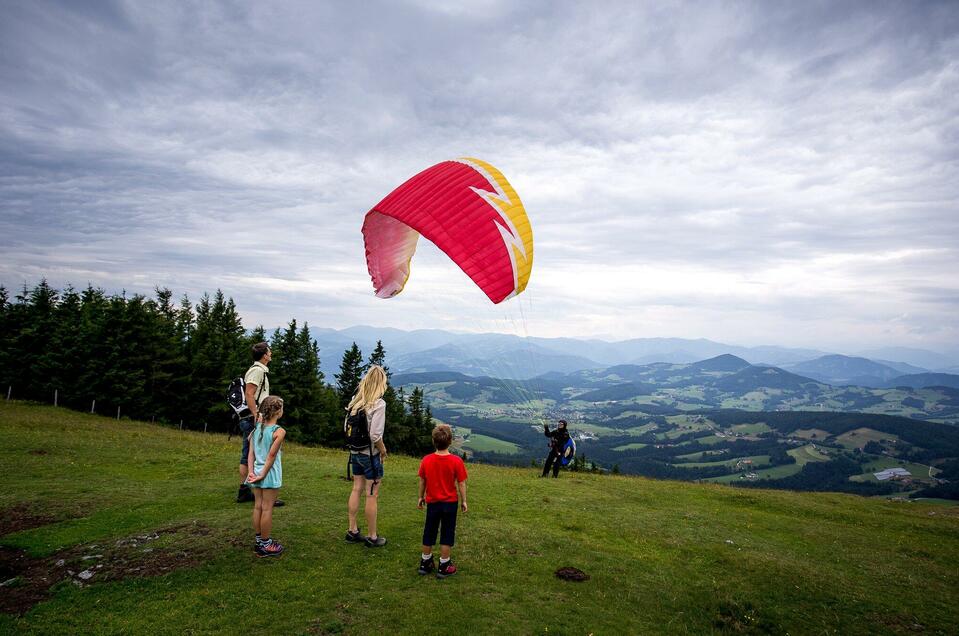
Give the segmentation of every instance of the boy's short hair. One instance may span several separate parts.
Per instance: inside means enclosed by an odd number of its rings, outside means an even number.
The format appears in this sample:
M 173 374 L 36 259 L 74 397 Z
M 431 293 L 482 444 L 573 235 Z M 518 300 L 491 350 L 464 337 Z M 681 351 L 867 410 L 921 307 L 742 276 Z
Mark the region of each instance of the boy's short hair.
M 269 344 L 266 342 L 260 342 L 252 346 L 252 355 L 253 361 L 258 361 L 262 359 L 266 354 L 269 350 Z
M 447 450 L 451 444 L 453 439 L 453 435 L 451 427 L 446 424 L 439 424 L 432 430 L 432 439 L 434 447 L 438 450 Z

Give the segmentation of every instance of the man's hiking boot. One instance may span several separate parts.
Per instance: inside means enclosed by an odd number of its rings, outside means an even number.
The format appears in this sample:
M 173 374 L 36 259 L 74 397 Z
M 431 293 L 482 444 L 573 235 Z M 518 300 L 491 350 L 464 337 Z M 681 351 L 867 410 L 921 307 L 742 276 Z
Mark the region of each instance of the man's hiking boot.
M 364 542 L 366 547 L 371 548 L 386 546 L 387 540 L 385 537 L 379 536 L 374 539 L 370 537 L 366 537 Z
M 284 547 L 279 543 L 275 541 L 260 545 L 257 549 L 257 555 L 260 557 L 278 557 L 284 552 Z
M 425 560 L 421 558 L 418 570 L 418 575 L 426 575 L 432 573 L 435 569 L 435 562 L 432 556 L 430 558 Z
M 254 494 L 248 484 L 242 484 L 239 488 L 236 498 L 236 503 L 242 503 L 251 502 L 255 500 Z
M 361 531 L 358 530 L 354 532 L 350 531 L 346 532 L 345 540 L 350 543 L 365 543 L 366 537 L 362 535 Z
M 440 563 L 436 575 L 437 578 L 440 579 L 446 578 L 455 574 L 457 570 L 455 566 L 451 560 L 444 563 Z

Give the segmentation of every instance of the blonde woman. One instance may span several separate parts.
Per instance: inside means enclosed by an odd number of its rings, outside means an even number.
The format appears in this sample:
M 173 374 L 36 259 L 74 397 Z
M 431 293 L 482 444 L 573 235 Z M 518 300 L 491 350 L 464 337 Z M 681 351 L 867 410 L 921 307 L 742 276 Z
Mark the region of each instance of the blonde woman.
M 351 454 L 349 464 L 353 474 L 353 486 L 348 503 L 349 527 L 346 540 L 352 543 L 363 543 L 368 547 L 383 547 L 387 542 L 386 538 L 377 534 L 377 504 L 380 485 L 384 474 L 383 463 L 387 456 L 387 450 L 383 440 L 386 405 L 382 398 L 387 388 L 387 377 L 381 366 L 372 365 L 360 381 L 356 392 L 349 403 L 344 428 Z M 368 534 L 365 538 L 358 528 L 357 519 L 361 491 L 365 494 L 365 516 L 367 523 Z

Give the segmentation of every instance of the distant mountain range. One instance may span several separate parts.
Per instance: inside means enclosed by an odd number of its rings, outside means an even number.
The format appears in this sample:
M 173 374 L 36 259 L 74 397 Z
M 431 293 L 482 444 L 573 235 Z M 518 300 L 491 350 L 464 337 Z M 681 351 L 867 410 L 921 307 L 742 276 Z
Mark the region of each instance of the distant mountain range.
M 485 413 L 487 417 L 522 409 L 558 415 L 572 414 L 598 423 L 627 411 L 652 416 L 680 415 L 711 409 L 737 409 L 749 411 L 825 411 L 866 413 L 906 417 L 952 424 L 959 423 L 959 375 L 927 373 L 893 377 L 882 387 L 827 383 L 774 366 L 756 365 L 729 353 L 689 364 L 657 363 L 642 365 L 622 365 L 563 373 L 555 371 L 532 379 L 523 379 L 468 375 L 447 369 L 394 374 L 393 383 L 399 386 L 421 386 L 438 412 Z M 857 373 L 863 368 L 878 373 L 890 368 L 860 359 L 830 356 L 820 364 L 822 368 Z
M 932 371 L 946 373 L 959 371 L 959 354 L 952 356 L 918 349 L 898 348 L 876 349 L 867 357 L 846 356 L 819 350 L 768 346 L 744 347 L 700 339 L 664 338 L 643 338 L 611 342 L 595 339 L 557 338 L 526 338 L 505 334 L 465 334 L 439 330 L 404 330 L 356 325 L 343 330 L 313 329 L 313 335 L 319 344 L 322 370 L 331 381 L 338 369 L 343 354 L 355 341 L 367 356 L 381 339 L 387 352 L 387 363 L 394 373 L 454 371 L 470 375 L 526 380 L 552 373 L 566 374 L 589 369 L 608 369 L 617 365 L 644 365 L 654 363 L 687 364 L 727 355 L 735 356 L 749 364 L 775 367 L 834 386 L 851 385 L 870 387 L 887 387 L 900 376 L 923 376 Z M 919 377 L 908 382 L 936 381 L 930 378 Z

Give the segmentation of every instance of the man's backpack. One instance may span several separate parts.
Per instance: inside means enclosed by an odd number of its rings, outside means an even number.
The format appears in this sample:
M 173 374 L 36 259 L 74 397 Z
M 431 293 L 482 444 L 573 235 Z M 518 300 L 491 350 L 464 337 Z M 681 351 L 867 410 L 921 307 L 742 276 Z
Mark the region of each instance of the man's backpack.
M 372 454 L 372 443 L 369 431 L 369 427 L 365 409 L 360 408 L 355 414 L 348 414 L 345 425 L 346 445 L 351 452 L 368 451 Z
M 246 383 L 243 375 L 233 379 L 228 387 L 226 394 L 226 402 L 233 411 L 238 419 L 249 417 L 252 413 L 246 401 Z M 266 373 L 264 373 L 264 383 L 259 386 L 256 396 L 256 400 L 258 401 L 265 384 Z

